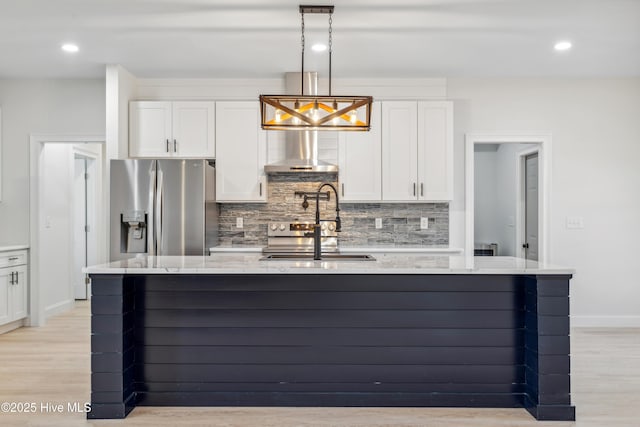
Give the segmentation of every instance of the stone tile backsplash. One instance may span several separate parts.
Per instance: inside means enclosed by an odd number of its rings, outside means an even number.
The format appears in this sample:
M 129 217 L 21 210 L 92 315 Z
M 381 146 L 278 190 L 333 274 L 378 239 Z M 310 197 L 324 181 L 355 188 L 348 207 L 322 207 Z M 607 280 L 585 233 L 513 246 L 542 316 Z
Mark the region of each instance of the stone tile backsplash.
M 449 210 L 448 203 L 341 203 L 342 232 L 338 236 L 339 246 L 449 246 Z M 268 203 L 228 203 L 220 204 L 219 226 L 219 236 L 220 246 L 265 246 L 267 242 L 267 226 L 270 221 L 314 221 L 315 211 L 315 202 L 310 200 L 308 210 L 302 208 L 302 199 L 293 195 L 295 191 L 316 191 L 322 182 L 330 182 L 337 187 L 337 174 L 298 174 L 294 175 L 273 175 L 269 177 L 267 189 L 268 193 Z M 335 199 L 332 192 L 330 201 L 320 201 L 321 215 L 323 219 L 335 219 Z M 429 229 L 420 230 L 420 217 L 429 217 Z M 242 217 L 244 221 L 244 229 L 236 228 L 236 217 Z M 375 218 L 382 218 L 382 229 L 375 229 Z

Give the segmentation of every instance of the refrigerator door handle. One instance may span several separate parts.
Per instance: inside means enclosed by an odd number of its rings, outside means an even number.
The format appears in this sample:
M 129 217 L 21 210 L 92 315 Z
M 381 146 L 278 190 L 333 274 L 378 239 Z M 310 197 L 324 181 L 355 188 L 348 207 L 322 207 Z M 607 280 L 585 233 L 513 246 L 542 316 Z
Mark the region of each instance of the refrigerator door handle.
M 147 221 L 148 221 L 147 230 L 147 251 L 149 255 L 155 255 L 156 249 L 154 237 L 154 218 L 155 214 L 154 207 L 154 198 L 156 183 L 156 171 L 151 169 L 150 173 L 149 196 L 148 205 L 149 209 Z
M 155 208 L 155 214 L 156 246 L 157 244 L 156 253 L 157 255 L 161 255 L 162 249 L 162 223 L 163 217 L 162 213 L 163 205 L 163 172 L 159 169 L 157 173 L 158 178 L 157 183 L 157 192 Z

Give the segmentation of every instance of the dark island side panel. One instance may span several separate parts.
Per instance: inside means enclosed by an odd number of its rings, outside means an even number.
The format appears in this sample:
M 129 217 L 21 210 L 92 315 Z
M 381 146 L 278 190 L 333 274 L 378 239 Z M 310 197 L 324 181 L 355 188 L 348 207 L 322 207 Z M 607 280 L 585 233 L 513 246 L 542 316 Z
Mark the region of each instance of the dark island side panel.
M 506 276 L 476 277 L 466 282 L 452 276 L 393 276 L 283 275 L 279 276 L 258 276 L 180 277 L 179 283 L 166 276 L 148 276 L 136 284 L 136 379 L 140 405 L 162 405 L 177 397 L 186 405 L 296 405 L 464 406 L 521 406 L 524 387 L 524 295 L 521 279 Z

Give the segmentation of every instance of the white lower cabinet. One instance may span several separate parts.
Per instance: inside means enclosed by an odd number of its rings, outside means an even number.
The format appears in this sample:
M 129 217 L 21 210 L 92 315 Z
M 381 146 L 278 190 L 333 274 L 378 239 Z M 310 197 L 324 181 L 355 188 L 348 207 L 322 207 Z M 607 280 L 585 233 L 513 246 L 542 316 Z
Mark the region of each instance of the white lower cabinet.
M 15 251 L 11 252 L 0 252 L 0 325 L 6 324 L 27 317 L 27 285 L 28 281 L 27 264 L 27 255 L 26 251 Z
M 267 202 L 267 183 L 264 167 L 267 157 L 267 151 L 266 132 L 260 128 L 260 116 L 259 103 L 255 101 L 216 102 L 216 202 Z

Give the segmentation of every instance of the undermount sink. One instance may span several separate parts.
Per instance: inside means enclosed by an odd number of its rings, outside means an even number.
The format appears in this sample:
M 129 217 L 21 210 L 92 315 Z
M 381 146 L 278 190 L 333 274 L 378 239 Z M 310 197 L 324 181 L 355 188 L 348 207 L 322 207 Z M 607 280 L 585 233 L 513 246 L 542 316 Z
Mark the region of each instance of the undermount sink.
M 321 255 L 321 260 L 330 261 L 376 261 L 373 256 L 366 254 L 348 254 L 329 253 Z M 263 260 L 298 261 L 313 261 L 313 254 L 269 254 L 259 259 Z

